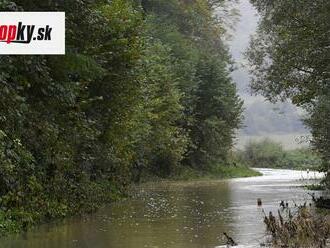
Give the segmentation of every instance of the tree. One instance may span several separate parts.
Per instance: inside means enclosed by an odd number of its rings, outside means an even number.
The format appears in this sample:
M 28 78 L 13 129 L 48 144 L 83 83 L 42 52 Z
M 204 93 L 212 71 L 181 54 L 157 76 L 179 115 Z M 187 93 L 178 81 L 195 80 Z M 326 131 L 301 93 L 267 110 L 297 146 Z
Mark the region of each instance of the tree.
M 232 82 L 225 67 L 227 65 L 215 56 L 208 54 L 208 57 L 202 57 L 198 67 L 197 74 L 200 81 L 196 96 L 195 123 L 192 133 L 192 141 L 194 146 L 192 150 L 191 159 L 191 163 L 197 167 L 205 168 L 226 162 L 228 154 L 233 145 L 233 139 L 235 134 L 235 130 L 239 128 L 241 121 L 242 102 L 237 95 L 235 86 Z
M 148 23 L 153 27 L 150 31 L 150 35 L 159 39 L 170 48 L 176 65 L 174 69 L 178 81 L 177 85 L 182 93 L 181 102 L 184 115 L 179 124 L 181 128 L 185 129 L 189 136 L 188 150 L 184 158 L 184 164 L 200 169 L 206 169 L 211 165 L 215 165 L 225 162 L 228 152 L 232 146 L 234 132 L 240 125 L 242 103 L 236 93 L 236 89 L 229 76 L 229 69 L 231 65 L 230 57 L 226 47 L 222 40 L 225 30 L 218 18 L 213 15 L 215 5 L 221 4 L 225 1 L 165 1 L 159 0 L 157 1 L 142 1 L 145 11 L 150 14 Z M 161 25 L 162 29 L 154 28 Z
M 164 177 L 172 175 L 177 172 L 187 146 L 187 137 L 186 132 L 178 123 L 183 117 L 183 108 L 180 101 L 182 95 L 178 86 L 178 82 L 174 70 L 173 58 L 170 49 L 158 40 L 149 40 L 148 47 L 145 52 L 143 63 L 143 69 L 145 77 L 144 104 L 144 110 L 147 130 L 143 133 L 145 143 L 138 150 L 143 149 L 144 163 L 153 174 Z
M 324 92 L 324 94 L 318 97 L 314 104 L 309 109 L 310 117 L 305 120 L 306 124 L 311 128 L 311 132 L 313 137 L 312 144 L 322 156 L 324 162 L 323 165 L 323 170 L 328 171 L 330 164 L 330 124 L 329 126 L 330 120 L 330 95 L 329 90 L 328 92 Z
M 289 97 L 295 104 L 300 105 L 311 102 L 316 97 L 322 94 L 327 89 L 329 82 L 329 67 L 328 59 L 330 51 L 329 46 L 329 35 L 330 25 L 328 21 L 330 4 L 328 1 L 319 0 L 311 2 L 306 0 L 292 1 L 280 1 L 256 0 L 252 2 L 260 12 L 262 18 L 256 36 L 251 41 L 251 45 L 247 54 L 251 64 L 251 71 L 254 76 L 251 86 L 254 91 L 262 94 L 271 100 L 283 99 Z
M 327 118 L 330 114 L 328 106 L 330 74 L 329 62 L 330 50 L 330 42 L 329 37 L 330 24 L 328 20 L 330 12 L 330 1 L 317 0 L 312 2 L 306 0 L 292 1 L 281 1 L 253 0 L 252 2 L 256 7 L 261 15 L 261 21 L 258 30 L 257 35 L 252 39 L 250 48 L 247 53 L 251 66 L 251 71 L 254 76 L 251 86 L 254 91 L 263 95 L 272 101 L 283 100 L 287 98 L 291 99 L 294 104 L 306 108 L 310 114 L 310 116 L 306 123 L 311 129 L 313 136 L 312 144 L 323 156 L 328 169 L 329 163 L 329 147 L 330 141 L 328 133 L 328 126 Z

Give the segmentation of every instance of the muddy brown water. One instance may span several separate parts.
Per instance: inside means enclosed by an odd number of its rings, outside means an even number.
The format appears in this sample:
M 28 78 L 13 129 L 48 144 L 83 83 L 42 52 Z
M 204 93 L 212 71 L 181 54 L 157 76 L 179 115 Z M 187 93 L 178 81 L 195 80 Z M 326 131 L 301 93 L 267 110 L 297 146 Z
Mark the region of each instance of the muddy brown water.
M 318 173 L 286 170 L 264 169 L 258 169 L 264 176 L 238 179 L 183 182 L 173 182 L 146 184 L 137 188 L 133 198 L 121 201 L 103 208 L 95 214 L 89 216 L 71 219 L 55 223 L 42 225 L 22 234 L 14 235 L 0 239 L 0 247 L 9 248 L 138 248 L 208 248 L 221 247 L 226 243 L 222 232 L 227 232 L 242 247 L 257 247 L 264 236 L 263 212 L 277 211 L 280 200 L 288 200 L 290 205 L 311 200 L 303 188 L 297 186 L 318 180 L 323 175 Z M 257 207 L 257 198 L 261 198 L 263 203 L 262 207 Z

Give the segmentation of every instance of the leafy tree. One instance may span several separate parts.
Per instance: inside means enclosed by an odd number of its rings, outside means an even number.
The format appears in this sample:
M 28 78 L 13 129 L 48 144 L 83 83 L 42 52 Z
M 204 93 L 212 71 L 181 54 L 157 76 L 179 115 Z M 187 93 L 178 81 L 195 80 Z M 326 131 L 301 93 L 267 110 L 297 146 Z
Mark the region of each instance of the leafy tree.
M 276 143 L 268 139 L 266 139 L 259 142 L 249 142 L 245 147 L 244 152 L 244 156 L 245 158 L 249 163 L 250 164 L 255 167 L 276 167 L 280 166 L 280 163 L 285 155 L 282 147 L 280 143 Z
M 302 106 L 308 110 L 310 116 L 306 123 L 311 129 L 313 136 L 312 144 L 322 155 L 327 168 L 329 167 L 329 145 L 330 143 L 327 118 L 330 114 L 328 106 L 329 91 L 330 73 L 329 63 L 330 47 L 329 32 L 330 28 L 329 24 L 330 2 L 321 0 L 311 2 L 306 0 L 292 1 L 281 1 L 253 0 L 252 2 L 256 7 L 261 15 L 261 20 L 256 37 L 252 39 L 250 48 L 247 54 L 251 64 L 251 72 L 255 75 L 251 87 L 256 93 L 260 93 L 272 101 L 283 100 L 287 98 L 291 99 L 294 104 Z
M 187 141 L 186 133 L 184 129 L 178 125 L 181 118 L 183 118 L 183 108 L 180 102 L 181 93 L 177 85 L 178 84 L 173 67 L 173 60 L 170 49 L 159 41 L 154 40 L 150 42 L 143 61 L 143 67 L 145 74 L 145 102 L 144 107 L 146 116 L 148 130 L 144 133 L 145 141 L 143 154 L 147 156 L 146 160 L 149 165 L 151 172 L 160 176 L 168 176 L 177 171 L 186 149 Z
M 178 85 L 182 93 L 181 103 L 184 108 L 184 117 L 179 124 L 188 132 L 190 140 L 184 163 L 197 168 L 206 168 L 210 165 L 220 164 L 226 160 L 228 151 L 232 146 L 234 130 L 239 127 L 242 104 L 236 94 L 236 89 L 228 74 L 228 69 L 231 63 L 226 46 L 222 42 L 224 28 L 219 23 L 219 19 L 213 16 L 213 9 L 216 3 L 208 1 L 172 1 L 168 4 L 162 1 L 147 1 L 142 1 L 144 9 L 152 14 L 149 23 L 153 26 L 161 26 L 161 29 L 155 28 L 150 32 L 152 36 L 157 37 L 171 48 L 177 66 L 175 70 L 178 80 Z M 217 4 L 224 3 L 220 0 Z M 158 7 L 165 5 L 163 9 Z
M 203 57 L 199 64 L 197 74 L 200 81 L 196 96 L 197 96 L 195 114 L 196 121 L 192 133 L 192 140 L 194 147 L 191 157 L 191 161 L 195 166 L 204 168 L 221 163 L 226 162 L 228 154 L 233 144 L 233 138 L 235 134 L 235 130 L 240 126 L 242 103 L 236 93 L 236 87 L 232 82 L 225 68 L 225 64 L 216 57 L 208 54 L 209 57 Z
M 309 108 L 310 116 L 309 118 L 305 120 L 306 124 L 311 128 L 311 132 L 313 137 L 312 141 L 312 145 L 319 151 L 322 156 L 324 162 L 323 165 L 323 170 L 328 172 L 330 160 L 330 125 L 329 127 L 330 119 L 330 96 L 329 92 L 324 92 L 324 94 L 318 97 L 317 101 L 315 102 L 313 106 Z
M 252 89 L 273 100 L 289 97 L 295 103 L 299 105 L 310 102 L 327 89 L 329 81 L 329 69 L 328 65 L 329 49 L 329 38 L 328 33 L 330 28 L 328 20 L 329 12 L 329 2 L 321 0 L 311 2 L 306 0 L 292 1 L 282 1 L 254 0 L 252 2 L 257 8 L 262 17 L 256 37 L 251 42 L 251 49 L 247 52 L 252 66 L 251 71 L 255 75 L 252 85 Z

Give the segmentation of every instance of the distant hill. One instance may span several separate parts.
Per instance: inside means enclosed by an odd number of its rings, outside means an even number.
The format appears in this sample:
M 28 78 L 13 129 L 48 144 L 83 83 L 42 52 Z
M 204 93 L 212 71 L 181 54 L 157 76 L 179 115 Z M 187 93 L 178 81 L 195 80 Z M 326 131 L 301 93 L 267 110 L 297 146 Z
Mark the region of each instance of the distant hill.
M 252 135 L 275 134 L 304 133 L 308 133 L 308 130 L 304 126 L 301 120 L 303 118 L 303 114 L 300 109 L 287 102 L 283 103 L 272 104 L 261 100 L 257 100 L 253 102 L 245 105 L 246 109 L 244 114 L 245 118 L 244 122 L 244 126 L 241 131 L 242 135 Z

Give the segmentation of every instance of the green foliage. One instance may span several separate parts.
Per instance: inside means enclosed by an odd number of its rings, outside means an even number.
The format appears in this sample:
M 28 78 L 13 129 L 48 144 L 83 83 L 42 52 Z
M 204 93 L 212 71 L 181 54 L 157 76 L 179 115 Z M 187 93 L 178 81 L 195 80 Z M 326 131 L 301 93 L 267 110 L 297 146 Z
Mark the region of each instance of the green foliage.
M 8 233 L 12 233 L 16 232 L 21 228 L 16 221 L 14 221 L 7 217 L 5 212 L 4 212 L 0 210 L 0 236 L 2 236 Z
M 66 11 L 66 56 L 0 56 L 0 63 L 0 208 L 0 233 L 28 227 L 35 223 L 95 210 L 103 203 L 117 198 L 133 180 L 138 182 L 143 173 L 160 177 L 173 177 L 192 167 L 197 171 L 218 167 L 216 174 L 233 175 L 218 165 L 227 160 L 235 129 L 239 127 L 242 104 L 236 93 L 236 89 L 229 76 L 230 60 L 227 50 L 221 39 L 226 30 L 213 14 L 214 6 L 225 8 L 221 1 L 183 1 L 179 0 L 135 1 L 118 0 L 72 1 L 17 0 L 0 2 L 0 10 L 35 11 Z
M 275 99 L 278 97 L 290 97 L 294 103 L 301 105 L 307 103 L 327 90 L 329 78 L 328 57 L 329 56 L 328 37 L 327 33 L 330 28 L 328 20 L 330 3 L 328 1 L 316 0 L 312 4 L 307 0 L 291 1 L 287 0 L 283 1 L 253 0 L 252 2 L 258 9 L 262 17 L 257 36 L 251 42 L 251 47 L 248 53 L 250 61 L 253 66 L 251 70 L 255 76 L 252 87 L 256 92 L 259 92 L 271 99 Z
M 248 162 L 251 165 L 255 167 L 277 167 L 279 163 L 283 158 L 284 156 L 284 152 L 282 148 L 281 144 L 273 142 L 268 139 L 266 139 L 260 142 L 254 142 L 252 141 L 248 143 L 245 147 L 244 153 L 244 157 Z
M 228 156 L 228 152 L 232 146 L 234 131 L 240 126 L 241 118 L 242 103 L 237 95 L 235 86 L 230 79 L 228 67 L 231 63 L 226 46 L 222 42 L 224 30 L 218 19 L 214 17 L 212 3 L 208 1 L 172 1 L 168 2 L 158 1 L 142 1 L 143 6 L 146 11 L 152 13 L 148 22 L 150 26 L 149 34 L 158 38 L 170 48 L 173 56 L 175 65 L 174 70 L 182 96 L 180 102 L 183 107 L 184 115 L 179 124 L 187 132 L 189 139 L 188 150 L 184 159 L 184 164 L 200 169 L 208 169 L 214 165 L 225 162 Z
M 259 26 L 257 35 L 252 39 L 250 48 L 247 54 L 251 64 L 251 72 L 255 75 L 251 86 L 254 91 L 263 95 L 272 101 L 281 100 L 288 98 L 295 104 L 306 108 L 309 114 L 306 123 L 310 128 L 313 135 L 312 143 L 314 147 L 322 156 L 324 165 L 324 171 L 328 171 L 329 167 L 330 150 L 329 123 L 330 110 L 329 103 L 329 86 L 330 78 L 329 57 L 330 53 L 329 38 L 330 22 L 328 21 L 330 12 L 330 1 L 317 0 L 312 3 L 306 0 L 292 1 L 287 0 L 283 1 L 253 0 L 252 2 L 260 12 L 262 18 Z
M 192 141 L 194 146 L 192 155 L 190 157 L 192 165 L 206 168 L 226 161 L 228 157 L 228 151 L 231 149 L 235 130 L 240 126 L 242 103 L 236 94 L 236 90 L 235 86 L 231 81 L 225 69 L 223 62 L 216 57 L 209 55 L 209 57 L 203 57 L 198 67 L 197 73 L 200 83 L 196 93 L 195 124 L 192 129 Z
M 143 69 L 145 72 L 145 82 L 144 97 L 145 95 L 144 107 L 147 123 L 143 134 L 145 143 L 143 151 L 144 160 L 152 172 L 159 176 L 168 176 L 174 173 L 183 157 L 183 155 L 186 149 L 187 139 L 184 129 L 177 125 L 183 116 L 183 108 L 180 103 L 181 93 L 178 88 L 176 76 L 173 72 L 173 59 L 170 53 L 170 49 L 164 45 L 159 41 L 153 41 L 149 40 L 149 46 L 145 54 L 143 61 Z
M 179 180 L 203 180 L 218 179 L 239 178 L 248 177 L 261 176 L 261 173 L 243 164 L 235 163 L 235 165 L 218 165 L 214 166 L 207 171 L 203 170 L 198 170 L 194 168 L 188 167 L 184 167 L 174 176 L 170 179 Z M 158 179 L 153 179 L 156 180 Z
M 308 109 L 310 114 L 309 118 L 305 120 L 306 124 L 310 127 L 313 138 L 311 142 L 314 147 L 320 153 L 323 160 L 322 170 L 326 172 L 330 166 L 330 124 L 329 126 L 330 120 L 330 91 L 328 91 L 323 93 L 313 105 L 313 106 Z
M 250 166 L 254 167 L 267 168 L 277 168 L 300 169 L 306 169 L 308 168 L 318 170 L 322 162 L 319 156 L 307 148 L 303 148 L 294 150 L 289 150 L 287 151 L 283 149 L 281 144 L 268 139 L 263 140 L 258 142 L 254 141 L 249 142 L 245 147 L 244 151 L 240 152 L 241 159 L 246 162 Z

